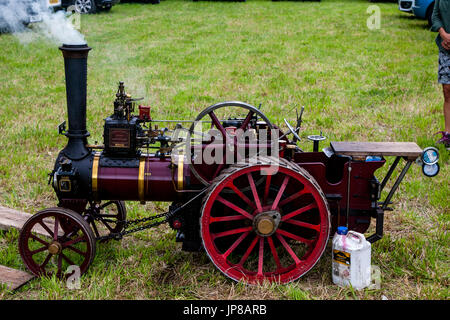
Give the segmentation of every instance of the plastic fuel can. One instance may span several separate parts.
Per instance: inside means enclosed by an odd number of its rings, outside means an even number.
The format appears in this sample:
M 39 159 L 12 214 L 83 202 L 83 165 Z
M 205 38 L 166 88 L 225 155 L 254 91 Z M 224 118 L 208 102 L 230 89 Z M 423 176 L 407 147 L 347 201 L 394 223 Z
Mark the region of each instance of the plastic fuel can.
M 356 289 L 362 289 L 370 285 L 371 281 L 371 244 L 365 238 L 363 234 L 352 231 L 348 231 L 347 227 L 340 226 L 337 230 L 332 242 L 332 279 L 334 284 L 343 287 L 351 286 Z

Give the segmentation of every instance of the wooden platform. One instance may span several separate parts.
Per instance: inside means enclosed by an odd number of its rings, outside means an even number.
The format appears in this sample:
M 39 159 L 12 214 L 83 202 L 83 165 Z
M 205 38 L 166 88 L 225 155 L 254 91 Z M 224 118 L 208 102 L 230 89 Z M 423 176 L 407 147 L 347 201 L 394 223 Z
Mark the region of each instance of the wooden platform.
M 9 290 L 15 290 L 22 286 L 34 277 L 34 276 L 26 272 L 19 270 L 14 269 L 1 265 L 0 266 L 0 284 L 6 284 Z M 26 221 L 31 215 L 27 213 L 12 209 L 0 206 L 0 230 L 8 230 L 11 228 L 21 229 L 23 225 Z M 41 226 L 40 229 L 36 229 L 36 232 L 44 235 L 48 237 L 48 234 Z
M 330 144 L 336 155 L 345 155 L 354 157 L 377 156 L 401 156 L 406 157 L 410 160 L 414 160 L 422 154 L 422 150 L 415 142 L 346 142 L 331 142 Z
M 9 230 L 10 228 L 21 229 L 25 222 L 32 216 L 31 214 L 16 210 L 5 207 L 0 206 L 0 230 Z M 39 224 L 32 229 L 37 233 L 46 236 L 50 236 Z M 47 224 L 53 231 L 53 223 L 49 222 L 45 224 Z
M 0 265 L 0 283 L 4 284 L 11 290 L 15 290 L 17 289 L 35 277 L 35 276 L 23 271 L 10 268 Z

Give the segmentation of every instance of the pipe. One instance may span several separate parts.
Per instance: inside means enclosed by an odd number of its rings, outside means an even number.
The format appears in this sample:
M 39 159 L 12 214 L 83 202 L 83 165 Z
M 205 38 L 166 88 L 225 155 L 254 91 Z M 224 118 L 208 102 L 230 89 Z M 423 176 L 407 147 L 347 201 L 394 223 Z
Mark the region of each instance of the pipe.
M 69 138 L 68 143 L 63 152 L 69 159 L 78 160 L 83 158 L 90 154 L 89 150 L 86 148 L 87 138 L 90 134 L 86 129 L 86 103 L 87 81 L 87 60 L 88 54 L 91 49 L 87 44 L 71 45 L 63 44 L 59 49 L 61 50 L 64 58 L 66 87 L 67 105 L 69 128 L 65 135 Z

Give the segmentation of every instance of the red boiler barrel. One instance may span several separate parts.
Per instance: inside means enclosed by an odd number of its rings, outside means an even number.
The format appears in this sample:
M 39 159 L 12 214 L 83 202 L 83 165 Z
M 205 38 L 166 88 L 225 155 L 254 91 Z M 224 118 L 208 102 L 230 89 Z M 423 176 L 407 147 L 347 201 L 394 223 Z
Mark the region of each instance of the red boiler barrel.
M 170 156 L 166 157 L 156 157 L 153 155 L 143 155 L 138 159 L 139 165 L 136 160 L 134 166 L 131 159 L 130 163 L 124 162 L 119 165 L 106 164 L 101 159 L 101 155 L 97 153 L 94 157 L 92 169 L 92 192 L 95 200 L 101 200 L 150 201 L 174 201 L 182 195 L 181 191 L 185 189 L 189 184 L 190 178 L 190 170 L 184 155 L 173 159 Z

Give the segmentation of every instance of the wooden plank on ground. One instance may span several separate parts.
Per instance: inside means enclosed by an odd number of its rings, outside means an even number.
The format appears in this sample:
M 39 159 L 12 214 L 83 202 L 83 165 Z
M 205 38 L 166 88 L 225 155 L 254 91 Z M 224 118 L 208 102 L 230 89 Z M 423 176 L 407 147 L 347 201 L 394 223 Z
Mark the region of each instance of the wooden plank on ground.
M 406 157 L 411 160 L 414 160 L 422 154 L 422 150 L 415 142 L 352 142 L 344 141 L 342 142 L 331 142 L 331 146 L 337 155 L 344 155 L 360 157 L 363 156 L 401 156 Z
M 0 230 L 8 230 L 11 228 L 21 229 L 26 221 L 32 216 L 27 213 L 5 207 L 0 206 Z M 37 233 L 46 236 L 50 235 L 40 225 L 36 225 L 32 230 Z M 54 225 L 52 221 L 46 221 L 46 225 L 52 230 L 54 229 Z
M 0 283 L 5 284 L 11 290 L 15 290 L 17 289 L 35 277 L 35 276 L 23 271 L 14 269 L 1 265 L 0 266 Z

